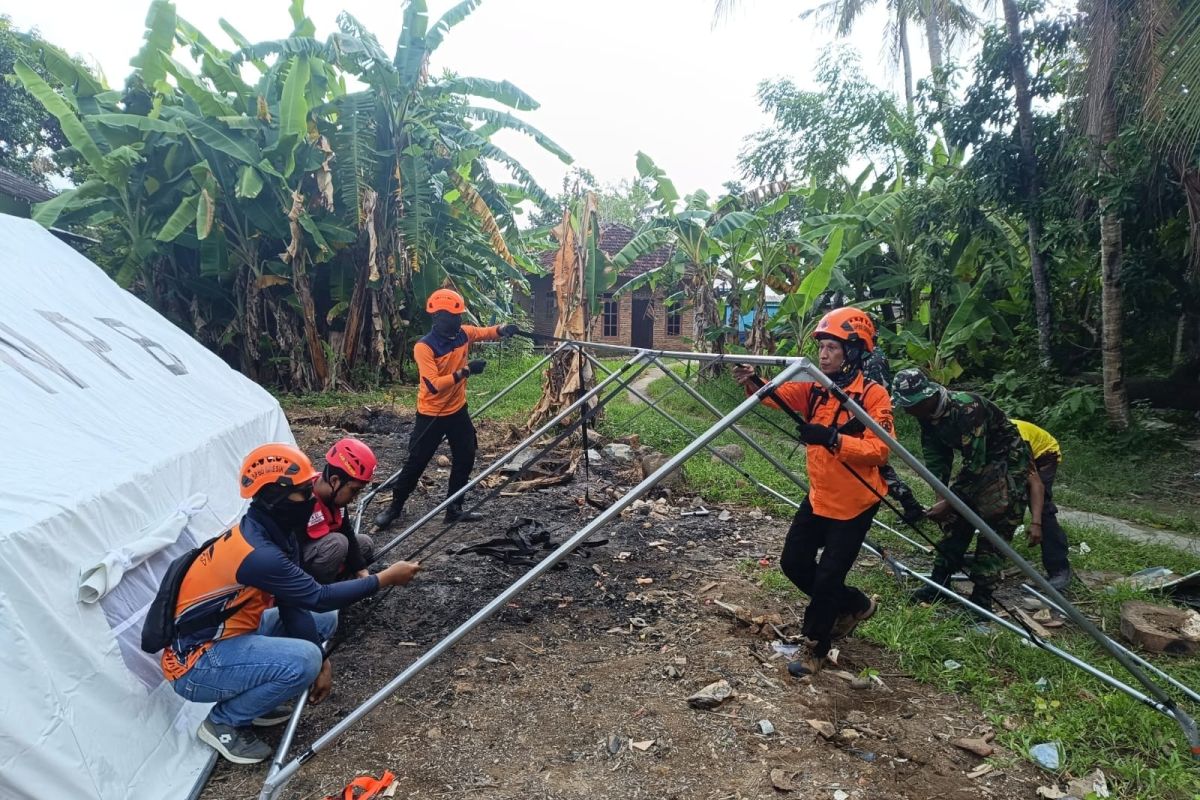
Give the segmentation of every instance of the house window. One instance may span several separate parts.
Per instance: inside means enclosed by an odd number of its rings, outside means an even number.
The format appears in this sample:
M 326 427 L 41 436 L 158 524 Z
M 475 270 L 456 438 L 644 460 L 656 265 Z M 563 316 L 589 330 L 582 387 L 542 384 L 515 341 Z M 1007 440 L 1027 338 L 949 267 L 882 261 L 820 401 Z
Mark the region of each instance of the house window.
M 677 308 L 667 310 L 666 323 L 666 334 L 669 336 L 680 336 L 682 331 L 682 316 L 681 311 Z
M 546 291 L 544 299 L 544 312 L 547 317 L 554 317 L 557 313 L 557 302 L 556 293 L 553 291 Z
M 618 301 L 614 300 L 611 294 L 605 294 L 602 317 L 602 336 L 609 337 L 614 337 L 618 336 Z

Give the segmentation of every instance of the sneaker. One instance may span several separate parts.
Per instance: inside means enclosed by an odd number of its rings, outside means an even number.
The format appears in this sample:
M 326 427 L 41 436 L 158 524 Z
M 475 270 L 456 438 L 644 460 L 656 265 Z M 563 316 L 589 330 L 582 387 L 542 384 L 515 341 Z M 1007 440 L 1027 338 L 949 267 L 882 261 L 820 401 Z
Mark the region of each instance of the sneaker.
M 825 660 L 825 656 L 817 656 L 811 648 L 805 650 L 804 655 L 800 658 L 789 663 L 787 668 L 790 675 L 797 678 L 801 678 L 814 676 L 819 673 L 824 665 Z
M 869 605 L 867 609 L 861 612 L 839 616 L 835 622 L 831 632 L 831 640 L 837 640 L 847 637 L 852 634 L 860 623 L 870 619 L 876 612 L 878 604 L 878 597 L 873 595 L 869 599 Z
M 1048 582 L 1053 588 L 1061 593 L 1065 591 L 1070 585 L 1073 575 L 1072 571 L 1069 567 L 1065 569 L 1051 574 L 1048 578 Z
M 237 764 L 254 764 L 262 762 L 272 755 L 271 747 L 251 733 L 248 729 L 215 723 L 206 718 L 202 723 L 197 733 L 199 739 L 213 747 L 224 759 Z
M 256 727 L 269 727 L 280 724 L 289 720 L 294 711 L 294 705 L 290 703 L 284 703 L 254 719 L 251 724 Z
M 375 526 L 380 530 L 385 530 L 397 521 L 403 514 L 403 506 L 390 506 L 375 516 L 374 521 Z

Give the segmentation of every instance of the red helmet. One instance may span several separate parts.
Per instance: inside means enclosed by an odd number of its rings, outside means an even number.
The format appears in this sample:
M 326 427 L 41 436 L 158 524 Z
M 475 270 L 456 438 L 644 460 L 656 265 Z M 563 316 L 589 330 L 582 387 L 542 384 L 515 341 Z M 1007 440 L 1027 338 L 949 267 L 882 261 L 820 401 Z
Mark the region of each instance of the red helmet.
M 465 312 L 466 306 L 464 299 L 460 294 L 450 289 L 443 288 L 435 291 L 427 298 L 426 309 L 427 313 L 432 314 L 438 311 L 445 311 L 455 314 L 461 314 Z
M 812 335 L 816 339 L 832 338 L 847 344 L 860 344 L 868 353 L 874 349 L 876 332 L 873 322 L 864 311 L 851 307 L 842 307 L 829 312 L 818 323 Z
M 287 487 L 297 486 L 313 480 L 317 473 L 307 456 L 294 445 L 283 443 L 269 443 L 255 448 L 244 460 L 241 468 L 239 481 L 241 497 L 247 499 L 254 497 L 262 487 L 272 485 Z
M 362 441 L 347 437 L 334 443 L 325 456 L 327 464 L 343 471 L 353 480 L 366 483 L 371 480 L 377 465 L 377 460 L 371 449 Z

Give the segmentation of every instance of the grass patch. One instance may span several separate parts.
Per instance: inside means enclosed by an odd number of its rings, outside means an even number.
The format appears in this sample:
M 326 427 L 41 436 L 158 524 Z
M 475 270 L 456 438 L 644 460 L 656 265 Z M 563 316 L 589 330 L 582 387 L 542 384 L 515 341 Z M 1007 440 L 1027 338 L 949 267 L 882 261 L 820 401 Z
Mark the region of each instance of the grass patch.
M 1046 741 L 1061 741 L 1065 752 L 1064 769 L 1078 776 L 1101 766 L 1114 786 L 1114 796 L 1160 800 L 1200 797 L 1200 769 L 1192 762 L 1183 736 L 1172 721 L 1094 679 L 1072 665 L 1000 629 L 984 634 L 974 632 L 975 619 L 947 608 L 919 608 L 906 603 L 907 590 L 880 569 L 857 569 L 854 578 L 866 590 L 881 595 L 881 611 L 858 632 L 897 653 L 906 672 L 939 689 L 971 696 L 997 730 L 1001 743 L 1022 757 L 1032 745 Z M 1105 529 L 1067 526 L 1072 543 L 1087 541 L 1091 552 L 1071 555 L 1076 569 L 1128 573 L 1153 565 L 1165 565 L 1181 573 L 1200 568 L 1200 560 L 1166 546 L 1131 543 Z M 759 493 L 744 476 L 722 464 L 698 455 L 684 467 L 688 481 L 710 501 L 752 504 L 785 519 L 791 514 L 787 505 Z M 645 444 L 670 453 L 680 449 L 692 438 L 653 412 L 619 398 L 609 404 L 602 431 L 611 434 L 637 433 Z M 649 395 L 696 433 L 710 425 L 715 417 L 664 377 L 649 384 Z M 804 454 L 766 419 L 750 415 L 741 423 L 765 448 L 804 478 Z M 1117 631 L 1120 603 L 1143 594 L 1129 590 L 1092 592 L 1076 583 L 1075 600 L 1109 632 Z M 1053 643 L 1132 685 L 1123 669 L 1086 636 L 1067 627 L 1058 629 Z M 802 493 L 774 466 L 746 446 L 746 458 L 739 466 L 750 476 L 796 500 Z M 776 568 L 761 568 L 756 560 L 748 560 L 738 565 L 764 592 L 793 601 L 802 596 Z M 726 378 L 700 386 L 700 392 L 721 409 L 731 409 L 744 395 Z M 1153 658 L 1160 666 L 1188 685 L 1200 686 L 1200 659 Z M 1077 457 L 1077 468 L 1114 472 L 1108 491 L 1117 492 L 1121 470 L 1112 470 L 1113 452 L 1102 465 L 1098 449 L 1094 461 Z M 901 440 L 919 453 L 919 431 L 913 419 L 898 417 Z M 895 545 L 893 550 L 907 561 L 913 547 L 877 530 L 871 535 Z M 1018 541 L 1018 550 L 1036 565 L 1041 555 Z M 778 412 L 762 411 L 788 431 L 791 424 Z M 916 480 L 914 489 L 929 503 L 933 493 Z M 718 444 L 742 441 L 728 432 L 714 442 Z M 892 522 L 890 512 L 882 511 L 879 518 Z M 948 670 L 946 660 L 962 665 Z

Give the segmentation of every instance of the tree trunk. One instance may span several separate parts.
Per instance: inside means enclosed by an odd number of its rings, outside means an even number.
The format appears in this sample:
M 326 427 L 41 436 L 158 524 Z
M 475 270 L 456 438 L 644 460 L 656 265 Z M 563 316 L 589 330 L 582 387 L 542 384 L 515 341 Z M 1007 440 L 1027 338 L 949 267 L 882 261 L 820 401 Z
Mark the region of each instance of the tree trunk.
M 712 285 L 712 278 L 704 268 L 699 265 L 693 264 L 687 268 L 684 279 L 685 296 L 690 300 L 693 310 L 693 328 L 692 332 L 693 348 L 696 352 L 724 352 L 723 339 L 718 339 L 711 344 L 707 338 L 707 332 L 718 325 L 715 296 Z M 700 370 L 701 377 L 712 377 L 720 372 L 720 366 L 714 363 L 706 366 Z
M 311 281 L 306 269 L 307 252 L 302 249 L 292 261 L 292 281 L 300 307 L 305 338 L 317 387 L 321 389 L 330 389 L 330 373 L 323 342 L 317 327 L 315 305 L 311 289 Z
M 1123 311 L 1122 287 L 1120 282 L 1122 262 L 1122 219 L 1114 198 L 1103 196 L 1100 200 L 1100 250 L 1102 317 L 1102 390 L 1105 407 L 1111 426 L 1124 430 L 1130 426 L 1130 412 L 1123 371 L 1122 333 Z M 1109 99 L 1102 124 L 1100 170 L 1102 177 L 1113 173 L 1111 146 L 1116 137 L 1116 118 Z
M 1177 367 L 1200 358 L 1200 169 L 1180 158 L 1177 167 L 1186 198 L 1189 218 L 1189 261 L 1186 275 L 1189 292 L 1181 299 L 1182 310 L 1172 367 Z
M 1009 46 L 1009 63 L 1015 91 L 1017 108 L 1023 200 L 1028 231 L 1028 243 L 1038 336 L 1039 360 L 1043 368 L 1050 368 L 1052 363 L 1052 315 L 1050 290 L 1043 252 L 1040 247 L 1040 187 L 1031 108 L 1032 104 L 1027 67 L 1020 25 L 1020 18 L 1016 0 L 1002 0 Z
M 903 14 L 899 14 L 897 22 L 899 46 L 901 54 L 904 80 L 904 90 L 907 110 L 910 118 L 914 112 L 914 99 L 911 54 L 907 34 L 907 19 Z
M 944 88 L 944 76 L 942 72 L 944 63 L 943 46 L 941 35 L 941 22 L 938 12 L 938 0 L 927 0 L 924 16 L 924 22 L 931 67 L 931 72 L 934 84 L 939 89 Z

